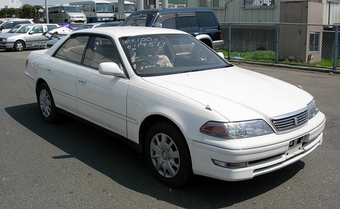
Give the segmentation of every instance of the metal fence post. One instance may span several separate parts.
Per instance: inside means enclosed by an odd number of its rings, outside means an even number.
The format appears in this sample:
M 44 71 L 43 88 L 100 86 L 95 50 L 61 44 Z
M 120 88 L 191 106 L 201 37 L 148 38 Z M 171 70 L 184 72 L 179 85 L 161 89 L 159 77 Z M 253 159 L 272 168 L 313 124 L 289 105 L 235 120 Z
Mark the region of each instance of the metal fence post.
M 337 70 L 337 66 L 338 52 L 338 44 L 339 30 L 338 25 L 333 26 L 335 27 L 335 34 L 334 47 L 333 62 L 333 71 Z
M 276 50 L 275 61 L 276 65 L 278 63 L 279 51 L 279 23 L 277 23 L 276 26 Z
M 228 23 L 228 59 L 230 59 L 231 49 L 231 23 Z

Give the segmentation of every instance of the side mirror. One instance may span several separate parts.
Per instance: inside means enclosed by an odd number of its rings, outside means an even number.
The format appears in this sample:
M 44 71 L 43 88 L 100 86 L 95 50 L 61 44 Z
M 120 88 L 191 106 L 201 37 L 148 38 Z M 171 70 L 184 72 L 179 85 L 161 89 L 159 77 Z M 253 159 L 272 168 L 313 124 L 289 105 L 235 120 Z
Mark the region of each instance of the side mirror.
M 103 62 L 99 64 L 98 69 L 100 74 L 107 75 L 112 75 L 117 77 L 121 77 L 125 78 L 126 77 L 124 73 L 115 62 Z

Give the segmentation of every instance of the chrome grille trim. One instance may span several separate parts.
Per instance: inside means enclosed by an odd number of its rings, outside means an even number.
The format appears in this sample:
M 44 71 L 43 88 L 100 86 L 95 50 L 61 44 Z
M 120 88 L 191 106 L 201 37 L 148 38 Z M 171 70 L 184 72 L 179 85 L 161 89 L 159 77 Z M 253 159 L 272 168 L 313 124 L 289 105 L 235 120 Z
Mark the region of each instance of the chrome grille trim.
M 304 124 L 308 121 L 308 112 L 307 108 L 303 108 L 305 109 L 300 110 L 287 114 L 280 116 L 275 117 L 271 119 L 271 121 L 273 125 L 278 132 L 281 132 L 289 130 L 294 129 Z

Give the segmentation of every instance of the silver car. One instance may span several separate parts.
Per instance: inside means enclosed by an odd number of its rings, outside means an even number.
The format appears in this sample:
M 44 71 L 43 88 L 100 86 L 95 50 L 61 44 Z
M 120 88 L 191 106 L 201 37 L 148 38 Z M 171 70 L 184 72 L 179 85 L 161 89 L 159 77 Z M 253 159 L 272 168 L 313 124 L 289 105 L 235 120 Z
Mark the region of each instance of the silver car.
M 14 27 L 9 31 L 6 33 L 0 34 L 0 49 L 4 49 L 7 51 L 9 51 L 13 49 L 17 51 L 21 51 L 27 48 L 44 48 L 44 47 L 49 39 L 49 38 L 43 35 L 44 32 L 51 30 L 60 26 L 56 24 L 22 24 Z

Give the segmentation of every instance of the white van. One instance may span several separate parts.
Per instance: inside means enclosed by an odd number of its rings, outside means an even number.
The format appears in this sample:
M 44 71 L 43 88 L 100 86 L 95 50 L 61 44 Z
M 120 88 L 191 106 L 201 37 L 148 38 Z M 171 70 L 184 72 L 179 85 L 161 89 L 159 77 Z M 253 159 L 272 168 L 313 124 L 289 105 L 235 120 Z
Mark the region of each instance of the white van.
M 118 4 L 118 0 L 108 0 L 111 2 L 114 12 L 114 16 L 116 20 L 121 21 L 119 20 L 124 20 L 133 12 L 137 10 L 134 2 L 125 0 L 124 2 L 123 9 L 123 14 L 121 15 L 119 15 L 118 10 L 119 5 Z
M 60 5 L 58 6 L 53 6 L 48 8 L 49 19 L 49 23 L 55 23 L 60 24 L 66 20 L 67 19 L 69 23 L 73 25 L 76 24 L 82 24 L 87 23 L 87 20 L 85 15 L 81 9 L 77 6 L 73 5 Z

